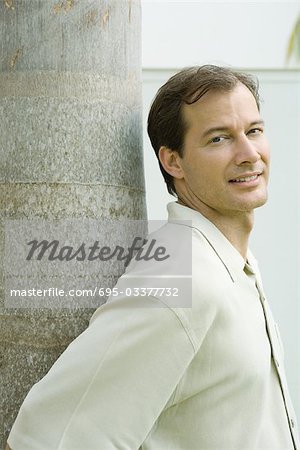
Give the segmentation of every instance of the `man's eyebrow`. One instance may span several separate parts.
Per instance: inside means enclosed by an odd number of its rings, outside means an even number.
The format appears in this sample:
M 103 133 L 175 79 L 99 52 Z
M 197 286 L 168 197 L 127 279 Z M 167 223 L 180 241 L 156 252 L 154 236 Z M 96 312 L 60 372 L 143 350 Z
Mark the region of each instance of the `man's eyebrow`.
M 222 132 L 227 131 L 231 128 L 227 126 L 216 126 L 208 129 L 203 133 L 202 137 L 204 138 L 211 134 L 215 132 Z M 264 127 L 265 123 L 264 120 L 260 119 L 257 120 L 252 122 L 247 126 L 250 128 L 256 125 L 263 125 Z

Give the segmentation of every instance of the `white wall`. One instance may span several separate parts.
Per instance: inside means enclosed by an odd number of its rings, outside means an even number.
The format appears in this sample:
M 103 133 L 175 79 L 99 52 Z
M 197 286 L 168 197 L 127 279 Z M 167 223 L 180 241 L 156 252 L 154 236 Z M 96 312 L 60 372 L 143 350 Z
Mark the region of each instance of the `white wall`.
M 175 198 L 168 195 L 153 151 L 146 135 L 146 119 L 151 101 L 159 87 L 179 68 L 189 65 L 211 63 L 231 65 L 258 75 L 263 99 L 262 113 L 267 125 L 267 132 L 272 148 L 272 160 L 269 203 L 256 212 L 256 225 L 252 237 L 251 246 L 260 263 L 265 287 L 275 318 L 279 324 L 285 348 L 286 370 L 292 398 L 300 423 L 300 288 L 299 271 L 300 241 L 299 236 L 300 214 L 300 183 L 297 179 L 300 167 L 300 68 L 293 62 L 288 70 L 285 61 L 286 43 L 292 26 L 300 10 L 300 2 L 210 2 L 168 2 L 143 0 L 143 38 L 144 154 L 148 219 L 166 219 L 165 204 Z
M 230 64 L 237 67 L 258 68 L 285 68 L 285 62 L 287 42 L 292 28 L 300 11 L 300 2 L 258 2 L 236 1 L 232 2 L 174 1 L 158 1 L 142 0 L 143 58 L 143 68 L 159 68 L 182 67 L 186 65 L 196 65 L 206 63 Z

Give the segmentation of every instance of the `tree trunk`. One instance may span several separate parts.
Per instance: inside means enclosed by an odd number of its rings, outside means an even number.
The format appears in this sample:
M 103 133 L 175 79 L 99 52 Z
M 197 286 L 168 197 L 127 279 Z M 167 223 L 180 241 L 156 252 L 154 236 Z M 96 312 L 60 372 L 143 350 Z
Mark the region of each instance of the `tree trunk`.
M 0 190 L 0 254 L 4 255 L 8 220 L 24 221 L 33 220 L 124 218 L 137 219 L 146 217 L 145 207 L 142 150 L 142 128 L 140 64 L 140 6 L 137 0 L 0 0 Z M 87 325 L 92 309 L 62 309 L 24 308 L 13 305 L 5 287 L 8 254 L 1 258 L 0 275 L 0 366 L 1 384 L 0 401 L 1 417 L 0 447 L 2 448 L 23 399 L 32 385 L 43 376 L 64 349 Z M 22 280 L 21 274 L 12 272 L 10 286 L 19 286 Z

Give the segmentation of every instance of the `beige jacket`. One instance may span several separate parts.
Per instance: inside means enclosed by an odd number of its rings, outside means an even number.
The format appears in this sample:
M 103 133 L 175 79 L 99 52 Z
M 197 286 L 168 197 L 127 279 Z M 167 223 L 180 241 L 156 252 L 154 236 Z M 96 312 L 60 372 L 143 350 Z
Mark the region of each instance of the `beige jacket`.
M 282 344 L 263 290 L 256 262 L 249 251 L 248 264 L 217 228 L 199 213 L 174 202 L 168 205 L 169 223 L 153 235 L 158 243 L 168 249 L 170 258 L 162 262 L 133 262 L 117 284 L 119 295 L 113 297 L 93 314 L 89 328 L 72 343 L 44 378 L 32 388 L 22 406 L 8 441 L 13 450 L 138 450 L 285 450 L 300 449 L 295 415 L 289 396 L 284 372 Z M 155 287 L 159 285 L 171 288 L 160 295 L 144 295 L 137 289 Z

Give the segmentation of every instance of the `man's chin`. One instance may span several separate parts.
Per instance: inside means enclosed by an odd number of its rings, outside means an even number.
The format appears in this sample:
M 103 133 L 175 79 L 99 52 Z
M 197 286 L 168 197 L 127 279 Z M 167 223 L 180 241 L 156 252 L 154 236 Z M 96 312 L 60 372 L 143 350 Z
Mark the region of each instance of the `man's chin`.
M 251 202 L 251 200 L 248 204 L 246 203 L 242 209 L 245 211 L 251 211 L 260 207 L 266 204 L 268 197 L 266 196 L 261 198 Z
M 267 198 L 266 198 L 260 202 L 259 201 L 255 207 L 254 206 L 255 209 L 265 205 L 267 202 Z
M 257 200 L 256 205 L 254 208 L 257 208 L 262 206 L 265 205 L 268 199 L 268 195 L 267 191 L 261 196 L 262 197 Z
M 245 200 L 245 199 L 236 204 L 236 210 L 242 212 L 250 212 L 257 208 L 258 208 L 262 206 L 267 202 L 268 196 L 266 195 L 262 196 L 261 196 L 258 198 Z
M 268 200 L 268 194 L 267 190 L 263 190 L 263 192 L 257 192 L 255 196 L 251 195 L 251 196 L 247 198 L 245 197 L 241 202 L 241 204 L 242 210 L 246 211 L 250 211 L 254 209 L 259 208 L 264 205 L 265 205 Z

